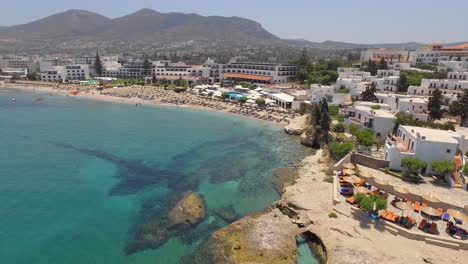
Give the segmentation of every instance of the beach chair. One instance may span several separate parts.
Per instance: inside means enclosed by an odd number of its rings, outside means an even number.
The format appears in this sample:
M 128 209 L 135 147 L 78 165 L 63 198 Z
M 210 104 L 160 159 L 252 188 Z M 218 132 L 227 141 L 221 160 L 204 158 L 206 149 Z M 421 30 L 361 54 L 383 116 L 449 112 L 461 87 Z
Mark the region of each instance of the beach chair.
M 442 216 L 442 220 L 446 222 L 448 222 L 450 219 L 450 214 L 446 213 L 445 212 Z
M 352 195 L 354 194 L 352 189 L 350 188 L 341 188 L 340 195 Z
M 437 224 L 436 223 L 432 223 L 428 229 L 428 232 L 432 234 L 438 234 Z
M 460 219 L 454 219 L 456 220 L 456 224 L 461 225 L 463 224 L 463 221 Z
M 411 216 L 407 216 L 407 218 L 409 221 L 409 228 L 413 227 L 416 223 L 416 219 Z
M 426 219 L 422 219 L 422 220 L 419 225 L 418 228 L 419 229 L 424 231 L 425 228 L 428 223 Z
M 419 202 L 415 202 L 414 208 L 414 212 L 418 212 L 418 214 L 421 208 L 421 203 Z
M 348 198 L 347 197 L 346 201 L 351 204 L 354 205 L 355 201 L 355 197 L 353 196 Z

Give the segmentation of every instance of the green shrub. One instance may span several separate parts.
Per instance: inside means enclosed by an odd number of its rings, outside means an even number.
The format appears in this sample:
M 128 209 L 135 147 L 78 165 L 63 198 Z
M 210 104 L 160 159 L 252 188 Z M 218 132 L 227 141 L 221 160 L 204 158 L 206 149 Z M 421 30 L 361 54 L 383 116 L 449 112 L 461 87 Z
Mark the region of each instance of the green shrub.
M 468 164 L 466 164 L 463 168 L 463 173 L 464 175 L 468 175 Z
M 379 105 L 373 105 L 372 104 L 371 109 L 376 110 L 377 110 L 381 109 L 381 106 Z
M 339 107 L 335 105 L 329 105 L 328 107 L 329 115 L 331 116 L 335 116 L 339 114 Z
M 346 156 L 349 152 L 351 152 L 353 148 L 353 144 L 351 142 L 347 142 L 341 143 L 335 142 L 330 145 L 330 151 L 335 155 L 337 159 L 341 159 Z
M 261 107 L 266 105 L 266 101 L 262 98 L 259 98 L 255 100 L 255 103 L 259 106 Z
M 359 193 L 354 196 L 355 198 L 355 202 L 359 204 L 363 201 L 363 199 L 367 197 L 367 195 L 365 194 Z
M 432 161 L 431 164 L 432 169 L 437 175 L 441 176 L 448 175 L 452 174 L 455 170 L 455 167 L 453 163 L 447 160 L 442 160 L 444 161 Z
M 409 176 L 417 171 L 417 170 L 425 168 L 427 165 L 428 164 L 424 161 L 417 158 L 407 157 L 402 159 L 401 166 L 407 168 L 405 175 L 409 177 Z
M 241 97 L 240 99 L 239 97 L 239 101 L 241 104 L 245 104 L 247 102 L 248 98 L 246 97 Z
M 228 99 L 230 95 L 228 92 L 223 92 L 221 96 L 223 97 L 221 98 Z
M 374 133 L 371 129 L 368 129 L 364 130 L 359 130 L 356 134 L 355 132 L 356 139 L 359 145 L 367 147 L 371 147 L 375 142 L 375 138 Z
M 338 215 L 334 212 L 332 212 L 328 214 L 329 218 L 338 218 Z
M 345 119 L 344 115 L 340 114 L 339 113 L 336 117 L 336 119 L 339 123 L 340 121 L 340 123 L 345 121 Z
M 345 131 L 345 126 L 341 123 L 339 123 L 333 127 L 332 131 L 336 133 L 344 133 Z

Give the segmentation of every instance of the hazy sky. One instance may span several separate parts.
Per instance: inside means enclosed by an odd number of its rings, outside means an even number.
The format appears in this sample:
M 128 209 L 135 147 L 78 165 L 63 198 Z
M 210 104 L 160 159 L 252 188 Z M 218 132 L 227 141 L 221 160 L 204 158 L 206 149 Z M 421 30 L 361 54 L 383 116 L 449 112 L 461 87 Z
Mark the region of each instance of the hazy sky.
M 413 41 L 428 43 L 433 42 L 445 42 L 468 41 L 468 0 L 462 0 L 300 0 L 120 0 L 81 0 L 75 1 L 53 0 L 0 0 L 2 11 L 0 17 L 0 25 L 10 25 L 29 22 L 52 14 L 70 9 L 83 9 L 96 12 L 112 18 L 128 14 L 143 8 L 150 8 L 162 12 L 173 12 L 196 13 L 203 15 L 239 16 L 260 22 L 268 30 L 281 38 L 301 38 L 313 41 L 322 41 L 329 40 L 362 43 L 406 42 Z

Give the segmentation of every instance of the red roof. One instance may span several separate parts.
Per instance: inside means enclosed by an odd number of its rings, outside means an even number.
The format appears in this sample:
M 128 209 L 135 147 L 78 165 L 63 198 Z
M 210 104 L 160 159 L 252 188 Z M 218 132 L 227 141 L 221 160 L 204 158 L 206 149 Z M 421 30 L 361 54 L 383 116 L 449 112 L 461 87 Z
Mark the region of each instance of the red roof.
M 224 77 L 228 78 L 239 79 L 247 79 L 261 81 L 271 81 L 273 77 L 271 76 L 253 75 L 249 74 L 231 73 L 226 73 L 225 72 Z

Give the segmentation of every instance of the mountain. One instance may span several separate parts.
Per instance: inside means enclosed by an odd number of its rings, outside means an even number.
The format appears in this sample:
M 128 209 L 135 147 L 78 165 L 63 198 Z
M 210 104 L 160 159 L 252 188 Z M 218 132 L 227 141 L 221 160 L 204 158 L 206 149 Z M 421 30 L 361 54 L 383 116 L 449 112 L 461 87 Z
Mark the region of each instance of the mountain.
M 70 10 L 65 12 L 60 13 L 26 24 L 12 26 L 0 29 L 0 38 L 34 39 L 54 39 L 58 38 L 63 39 L 67 39 L 95 33 L 109 26 L 112 20 L 102 15 L 82 10 Z
M 172 13 L 162 13 L 149 9 L 143 9 L 137 12 L 119 18 L 111 19 L 92 12 L 80 10 L 71 10 L 53 15 L 30 23 L 0 29 L 0 40 L 13 38 L 22 40 L 43 39 L 65 40 L 76 39 L 111 41 L 118 40 L 137 41 L 161 43 L 170 43 L 197 40 L 241 43 L 246 44 L 254 44 L 280 40 L 279 38 L 265 30 L 260 24 L 254 21 L 238 17 L 202 16 L 194 14 Z

